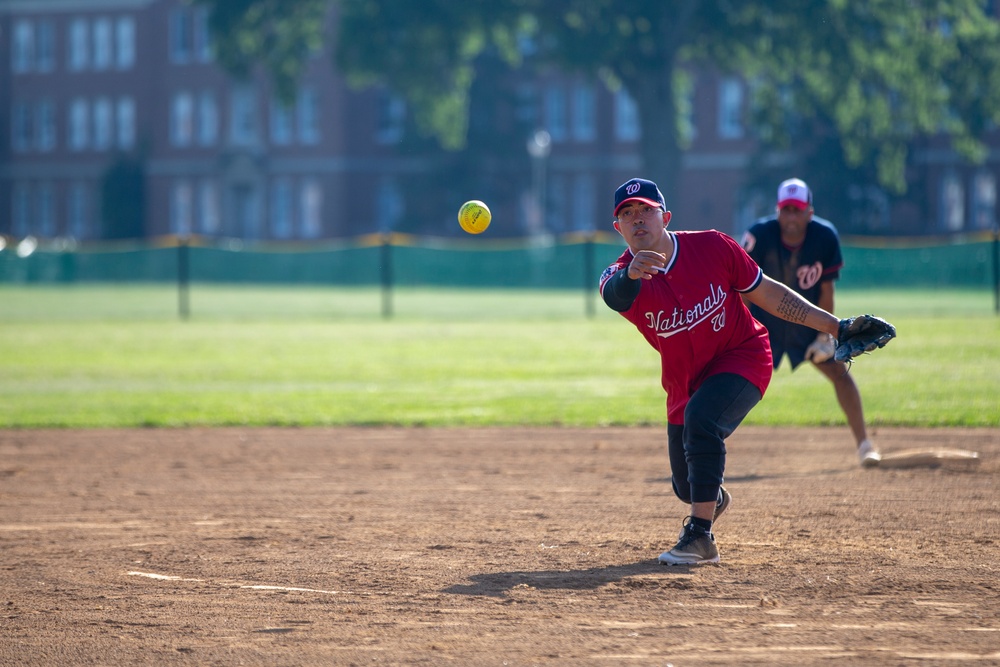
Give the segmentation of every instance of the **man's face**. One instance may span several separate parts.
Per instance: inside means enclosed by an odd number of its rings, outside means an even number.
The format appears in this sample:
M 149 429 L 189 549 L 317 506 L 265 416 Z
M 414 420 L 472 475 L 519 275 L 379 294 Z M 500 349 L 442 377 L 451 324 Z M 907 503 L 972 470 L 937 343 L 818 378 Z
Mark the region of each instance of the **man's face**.
M 813 210 L 810 205 L 803 209 L 791 204 L 788 204 L 778 209 L 777 217 L 781 231 L 782 240 L 798 242 L 804 237 L 806 228 L 812 217 Z
M 627 203 L 620 208 L 616 217 L 614 225 L 629 246 L 635 250 L 652 249 L 656 247 L 664 235 L 666 226 L 669 219 L 661 208 L 655 208 L 645 203 L 636 201 Z

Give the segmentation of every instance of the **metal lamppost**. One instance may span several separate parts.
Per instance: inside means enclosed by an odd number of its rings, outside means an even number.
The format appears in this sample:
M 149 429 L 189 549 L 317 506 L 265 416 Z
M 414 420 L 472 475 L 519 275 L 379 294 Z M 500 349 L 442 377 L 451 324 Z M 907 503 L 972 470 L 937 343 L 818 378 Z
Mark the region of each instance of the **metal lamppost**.
M 538 216 L 536 228 L 531 230 L 532 235 L 540 235 L 546 231 L 545 189 L 546 161 L 551 151 L 551 136 L 545 129 L 537 129 L 527 141 L 527 150 L 532 159 L 532 185 L 536 209 Z

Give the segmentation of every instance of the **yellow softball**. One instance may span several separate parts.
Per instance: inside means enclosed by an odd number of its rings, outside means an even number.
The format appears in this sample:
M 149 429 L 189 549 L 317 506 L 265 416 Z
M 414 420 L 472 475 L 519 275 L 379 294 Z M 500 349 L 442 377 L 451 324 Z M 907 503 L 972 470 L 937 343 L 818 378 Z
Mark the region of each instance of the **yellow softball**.
M 484 232 L 490 224 L 491 220 L 491 212 L 484 202 L 477 200 L 471 200 L 462 205 L 458 213 L 458 221 L 462 229 L 468 233 L 473 234 L 478 234 Z

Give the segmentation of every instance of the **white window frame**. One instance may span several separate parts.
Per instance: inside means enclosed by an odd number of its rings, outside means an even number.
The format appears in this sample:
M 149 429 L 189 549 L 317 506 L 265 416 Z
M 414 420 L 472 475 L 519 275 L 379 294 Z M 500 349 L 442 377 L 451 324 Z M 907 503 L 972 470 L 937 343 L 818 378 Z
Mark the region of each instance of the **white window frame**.
M 233 145 L 240 146 L 254 146 L 258 141 L 258 124 L 257 95 L 255 90 L 250 86 L 237 86 L 232 89 L 230 101 L 230 140 Z
M 11 207 L 12 232 L 17 237 L 23 237 L 28 236 L 31 232 L 31 189 L 28 183 L 22 182 L 16 182 L 12 188 Z
M 69 71 L 82 71 L 87 69 L 89 65 L 89 28 L 87 20 L 82 18 L 73 18 L 67 28 L 69 33 L 68 44 L 67 63 Z
M 544 97 L 544 127 L 549 133 L 553 142 L 562 142 L 566 140 L 568 135 L 568 124 L 567 96 L 565 90 L 556 84 L 546 89 Z
M 67 232 L 71 237 L 79 239 L 87 238 L 90 233 L 89 198 L 89 190 L 86 184 L 82 182 L 72 182 L 69 187 L 67 198 Z
M 86 150 L 89 146 L 89 104 L 86 98 L 78 97 L 70 101 L 69 116 L 68 146 L 71 151 L 81 151 Z
M 297 106 L 298 136 L 300 144 L 309 145 L 314 145 L 320 142 L 320 93 L 314 86 L 304 86 L 297 93 Z M 401 115 L 405 117 L 405 104 Z M 400 136 L 402 131 L 402 123 L 400 119 Z
M 323 190 L 318 179 L 314 178 L 306 178 L 300 184 L 299 210 L 300 224 L 300 233 L 302 238 L 318 238 L 322 233 Z
M 270 128 L 270 137 L 272 144 L 280 146 L 286 146 L 291 144 L 293 135 L 293 119 L 295 111 L 292 105 L 287 104 L 277 97 L 273 97 L 271 101 Z
M 717 131 L 719 138 L 732 140 L 744 138 L 745 130 L 742 120 L 745 91 L 745 87 L 741 79 L 737 77 L 724 77 L 719 84 L 718 113 Z
M 198 97 L 198 143 L 202 146 L 212 146 L 217 142 L 219 133 L 219 118 L 218 107 L 214 92 L 210 90 L 205 90 L 200 93 Z
M 291 180 L 287 177 L 279 177 L 272 180 L 270 209 L 271 233 L 274 238 L 281 239 L 291 238 L 293 234 L 293 188 Z
M 169 20 L 169 51 L 170 62 L 177 64 L 185 64 L 190 62 L 192 57 L 192 41 L 190 11 L 183 7 L 176 7 L 170 11 Z
M 204 179 L 199 184 L 198 202 L 199 206 L 199 214 L 198 219 L 200 232 L 207 235 L 217 235 L 221 230 L 221 224 L 219 190 L 217 183 L 210 179 Z
M 15 74 L 30 72 L 34 68 L 35 52 L 35 44 L 34 23 L 28 19 L 17 19 L 12 26 L 11 53 L 11 71 Z
M 572 136 L 575 141 L 585 143 L 593 142 L 596 138 L 597 132 L 596 126 L 597 122 L 596 117 L 596 92 L 593 85 L 583 82 L 579 82 L 574 85 L 573 92 L 573 97 L 571 126 Z
M 109 149 L 113 146 L 114 109 L 110 98 L 102 96 L 94 100 L 93 105 L 93 148 L 100 151 Z
M 136 136 L 136 106 L 134 98 L 130 96 L 123 96 L 118 99 L 117 103 L 116 116 L 117 120 L 116 127 L 116 140 L 118 148 L 123 149 L 130 149 L 135 146 Z
M 31 148 L 34 134 L 33 127 L 34 122 L 31 103 L 24 101 L 15 101 L 11 106 L 11 147 L 14 152 L 19 153 L 28 152 Z
M 625 88 L 621 88 L 614 94 L 614 129 L 616 140 L 624 142 L 633 142 L 639 140 L 641 132 L 641 123 L 637 104 L 634 99 Z
M 37 108 L 36 141 L 36 149 L 42 152 L 49 152 L 55 149 L 57 141 L 56 130 L 57 124 L 55 103 L 50 99 L 44 99 L 39 101 Z
M 181 236 L 189 236 L 192 232 L 193 196 L 191 182 L 185 179 L 179 179 L 174 181 L 171 187 L 170 200 L 170 233 Z
M 36 215 L 38 226 L 38 235 L 43 238 L 52 238 L 56 237 L 55 202 L 54 189 L 51 183 L 45 182 L 38 185 L 36 192 Z
M 135 65 L 136 53 L 136 23 L 134 17 L 128 16 L 124 16 L 117 19 L 115 27 L 115 65 L 118 70 L 129 70 Z
M 37 71 L 42 72 L 52 72 L 55 68 L 55 54 L 56 42 L 55 25 L 52 20 L 42 19 L 38 21 L 36 35 L 35 63 Z
M 404 123 L 406 115 L 406 103 L 402 97 L 383 89 L 378 93 L 376 123 L 376 142 L 383 145 L 397 144 L 401 141 L 404 133 Z
M 194 102 L 192 94 L 187 91 L 178 91 L 173 96 L 171 103 L 170 126 L 170 144 L 175 147 L 186 147 L 192 144 L 194 137 Z
M 99 71 L 110 69 L 113 63 L 114 41 L 113 28 L 113 24 L 111 19 L 107 17 L 101 17 L 94 20 L 92 28 L 93 44 L 93 69 Z

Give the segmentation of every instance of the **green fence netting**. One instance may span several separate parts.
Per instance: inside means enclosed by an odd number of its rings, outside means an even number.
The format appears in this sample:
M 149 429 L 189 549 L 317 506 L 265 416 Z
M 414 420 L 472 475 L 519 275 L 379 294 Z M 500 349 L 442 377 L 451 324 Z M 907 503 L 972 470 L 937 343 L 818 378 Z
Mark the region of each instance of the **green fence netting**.
M 234 241 L 183 240 L 169 239 L 155 243 L 97 244 L 66 248 L 38 247 L 28 254 L 12 244 L 0 252 L 0 283 L 185 282 L 273 284 L 356 285 L 497 288 L 579 288 L 597 284 L 600 272 L 624 250 L 620 238 L 603 235 L 516 241 L 430 239 L 397 235 L 361 238 L 350 242 L 303 245 L 249 245 Z M 845 264 L 840 283 L 842 287 L 995 287 L 997 280 L 997 239 L 988 237 L 942 241 L 846 239 L 843 245 Z

